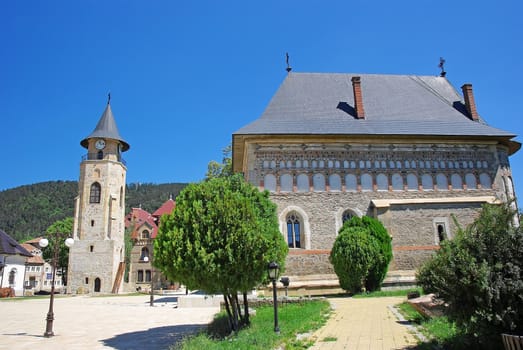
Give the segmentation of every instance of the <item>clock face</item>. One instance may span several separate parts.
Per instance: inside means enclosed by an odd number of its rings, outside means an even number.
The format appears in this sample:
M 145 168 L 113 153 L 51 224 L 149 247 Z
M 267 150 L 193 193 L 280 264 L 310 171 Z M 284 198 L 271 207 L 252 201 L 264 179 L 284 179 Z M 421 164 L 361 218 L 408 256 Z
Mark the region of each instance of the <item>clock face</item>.
M 96 141 L 95 146 L 96 148 L 100 150 L 104 148 L 105 148 L 105 141 L 102 139 L 100 139 Z

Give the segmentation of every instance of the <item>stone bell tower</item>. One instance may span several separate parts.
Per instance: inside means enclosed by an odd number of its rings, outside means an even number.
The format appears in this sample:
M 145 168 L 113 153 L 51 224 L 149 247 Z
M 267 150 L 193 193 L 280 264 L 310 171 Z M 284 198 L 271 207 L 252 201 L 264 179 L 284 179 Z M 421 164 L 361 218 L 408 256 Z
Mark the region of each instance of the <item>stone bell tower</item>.
M 79 192 L 75 202 L 75 211 L 73 236 L 75 243 L 69 251 L 68 290 L 72 293 L 116 293 L 120 292 L 125 268 L 124 263 L 124 233 L 126 166 L 121 154 L 130 148 L 129 144 L 123 140 L 118 131 L 111 109 L 109 96 L 108 103 L 97 125 L 92 133 L 80 142 L 81 146 L 87 149 L 87 154 L 83 156 L 80 166 Z

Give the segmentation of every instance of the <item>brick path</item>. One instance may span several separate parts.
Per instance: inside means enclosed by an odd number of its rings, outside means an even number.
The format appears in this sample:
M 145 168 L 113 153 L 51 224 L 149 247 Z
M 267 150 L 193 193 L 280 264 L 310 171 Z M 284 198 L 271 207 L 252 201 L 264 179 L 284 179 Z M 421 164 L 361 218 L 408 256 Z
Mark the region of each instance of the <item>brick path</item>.
M 412 334 L 412 330 L 400 321 L 396 317 L 388 307 L 400 303 L 406 299 L 399 297 L 369 298 L 354 299 L 356 298 L 330 298 L 329 300 L 334 309 L 334 313 L 324 327 L 314 333 L 311 337 L 317 342 L 309 350 L 337 350 L 341 349 L 360 350 L 380 350 L 405 349 L 418 343 L 417 338 Z

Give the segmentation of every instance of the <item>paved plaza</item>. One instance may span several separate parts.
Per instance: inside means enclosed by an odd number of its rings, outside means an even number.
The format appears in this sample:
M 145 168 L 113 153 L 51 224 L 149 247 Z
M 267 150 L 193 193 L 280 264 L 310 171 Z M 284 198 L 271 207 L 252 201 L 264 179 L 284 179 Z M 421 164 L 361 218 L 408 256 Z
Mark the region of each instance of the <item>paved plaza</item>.
M 212 320 L 214 315 L 219 311 L 219 307 L 176 307 L 177 296 L 155 297 L 155 307 L 149 307 L 149 295 L 107 297 L 71 296 L 55 298 L 55 306 L 54 337 L 48 338 L 43 337 L 50 298 L 0 301 L 0 314 L 4 317 L 0 333 L 0 349 L 74 349 L 163 350 L 176 343 L 184 336 L 198 331 Z M 405 298 L 397 297 L 359 299 L 339 297 L 329 299 L 333 307 L 334 311 L 326 325 L 317 331 L 312 336 L 316 343 L 310 350 L 336 350 L 340 349 L 363 350 L 375 350 L 406 349 L 416 344 L 417 340 L 412 333 L 412 329 L 397 319 L 390 307 L 401 302 Z
M 148 294 L 137 296 L 116 296 L 98 297 L 80 296 L 56 297 L 54 301 L 55 320 L 53 329 L 56 336 L 49 338 L 43 338 L 46 324 L 46 317 L 49 305 L 49 298 L 18 300 L 0 300 L 0 313 L 2 317 L 2 325 L 0 329 L 0 349 L 60 349 L 64 350 L 89 349 L 148 350 L 167 349 L 181 339 L 184 335 L 196 332 L 210 322 L 220 307 L 176 308 L 176 296 L 162 297 L 156 296 L 155 307 L 150 307 Z

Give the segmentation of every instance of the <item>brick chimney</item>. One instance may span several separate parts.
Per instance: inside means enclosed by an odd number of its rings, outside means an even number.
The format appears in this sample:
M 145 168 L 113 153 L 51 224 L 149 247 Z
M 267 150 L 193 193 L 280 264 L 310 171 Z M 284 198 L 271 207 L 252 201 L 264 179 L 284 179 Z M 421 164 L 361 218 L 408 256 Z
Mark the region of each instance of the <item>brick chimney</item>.
M 352 83 L 354 96 L 354 102 L 356 114 L 357 119 L 365 119 L 365 113 L 363 103 L 361 85 L 361 79 L 359 76 L 355 76 L 351 79 Z
M 467 83 L 462 86 L 462 90 L 465 102 L 465 105 L 470 117 L 473 121 L 477 121 L 480 119 L 479 118 L 476 107 L 472 88 L 472 84 Z

